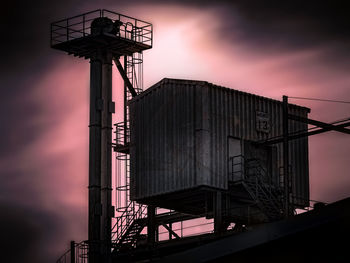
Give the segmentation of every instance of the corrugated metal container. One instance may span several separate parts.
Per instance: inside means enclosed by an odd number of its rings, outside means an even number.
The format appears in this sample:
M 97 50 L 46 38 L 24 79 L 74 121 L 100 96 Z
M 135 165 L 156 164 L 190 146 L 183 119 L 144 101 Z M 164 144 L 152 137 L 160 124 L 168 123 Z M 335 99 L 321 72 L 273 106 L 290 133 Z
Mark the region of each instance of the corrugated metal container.
M 214 85 L 207 82 L 171 79 L 163 79 L 130 102 L 130 114 L 131 144 L 130 154 L 131 176 L 131 199 L 141 201 L 154 197 L 167 196 L 181 192 L 192 192 L 199 187 L 227 190 L 229 177 L 229 138 L 236 138 L 255 142 L 282 135 L 282 102 Z M 290 141 L 290 163 L 291 167 L 293 196 L 298 197 L 295 201 L 301 206 L 307 205 L 309 197 L 308 150 L 308 138 Z M 307 118 L 310 109 L 294 105 L 289 106 L 290 113 Z M 307 130 L 307 125 L 297 121 L 289 121 L 290 131 Z M 283 166 L 282 144 L 277 144 L 277 167 Z M 274 180 L 278 181 L 280 177 L 276 174 Z

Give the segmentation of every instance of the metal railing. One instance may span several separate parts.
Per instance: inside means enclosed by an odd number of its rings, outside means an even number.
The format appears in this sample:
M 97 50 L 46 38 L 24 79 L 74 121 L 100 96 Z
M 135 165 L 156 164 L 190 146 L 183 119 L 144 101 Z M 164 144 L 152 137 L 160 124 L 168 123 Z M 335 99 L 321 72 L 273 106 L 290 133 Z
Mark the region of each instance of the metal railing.
M 113 125 L 116 127 L 115 130 L 115 137 L 114 142 L 115 140 L 116 145 L 127 145 L 130 141 L 130 128 L 129 121 L 125 122 L 119 122 Z
M 119 29 L 116 33 L 115 36 L 135 42 L 147 45 L 151 47 L 152 45 L 153 31 L 153 27 L 150 23 L 124 15 L 111 11 L 103 9 L 99 9 L 89 12 L 51 23 L 51 46 L 61 43 L 84 37 L 91 35 L 91 24 L 94 19 L 104 17 L 111 19 L 114 22 L 119 21 Z
M 231 169 L 229 177 L 233 183 L 241 182 L 245 187 L 253 199 L 264 213 L 271 219 L 277 218 L 282 215 L 281 189 L 279 186 L 261 165 L 260 160 L 252 158 L 248 160 L 241 155 L 237 155 L 239 156 L 230 157 L 229 161 L 230 163 L 230 169 Z
M 116 217 L 116 221 L 113 226 L 112 229 L 112 243 L 116 246 L 121 245 L 122 242 L 128 230 L 136 220 L 144 218 L 147 216 L 147 206 L 145 205 L 139 204 L 133 201 L 130 201 L 128 205 L 124 210 L 122 214 L 118 217 Z M 134 242 L 133 243 L 132 241 L 130 245 L 134 246 Z
M 70 249 L 65 252 L 56 262 L 57 263 L 87 263 L 88 261 L 88 243 L 87 241 L 83 241 L 79 243 L 74 243 L 76 242 L 72 241 L 71 240 Z
M 214 220 L 212 219 L 207 219 L 203 217 L 200 218 L 182 221 L 181 221 L 174 223 L 175 227 L 173 226 L 172 225 L 171 230 L 175 233 L 181 238 L 197 236 L 212 233 L 214 233 Z M 169 236 L 169 231 L 161 225 L 158 227 L 162 227 L 162 229 L 159 229 L 158 234 L 158 240 L 161 241 L 171 240 L 172 238 L 171 233 Z M 192 221 L 200 221 L 193 224 L 188 224 Z
M 139 94 L 143 91 L 143 54 L 141 51 L 140 53 L 136 52 L 131 55 L 132 56 L 127 56 L 126 65 L 126 74 L 129 79 L 130 82 L 138 95 Z M 128 101 L 132 99 L 132 95 L 129 90 L 130 89 L 127 89 L 126 94 L 125 93 L 127 102 Z
M 229 181 L 236 182 L 244 181 L 249 180 L 253 180 L 256 176 L 259 177 L 260 182 L 265 185 L 270 186 L 276 189 L 281 189 L 282 187 L 270 176 L 266 170 L 261 164 L 259 159 L 253 158 L 247 159 L 242 155 L 238 155 L 229 158 L 230 171 L 229 177 Z

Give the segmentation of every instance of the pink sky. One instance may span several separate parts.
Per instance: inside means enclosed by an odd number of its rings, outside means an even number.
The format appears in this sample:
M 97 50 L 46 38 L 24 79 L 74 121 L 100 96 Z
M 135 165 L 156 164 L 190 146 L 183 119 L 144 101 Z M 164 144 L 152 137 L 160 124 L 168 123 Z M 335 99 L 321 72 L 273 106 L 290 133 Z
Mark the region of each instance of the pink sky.
M 154 47 L 144 53 L 144 85 L 148 87 L 165 77 L 203 80 L 228 87 L 280 100 L 283 95 L 343 100 L 350 101 L 350 75 L 331 66 L 319 59 L 333 47 L 320 45 L 317 49 L 292 50 L 288 52 L 265 53 L 262 49 L 257 50 L 247 47 L 239 40 L 231 42 L 218 38 L 216 33 L 220 25 L 217 15 L 218 9 L 201 9 L 166 6 L 118 9 L 112 6 L 108 8 L 154 23 Z M 89 62 L 52 50 L 55 55 L 54 61 L 40 80 L 35 84 L 35 92 L 25 97 L 41 107 L 41 111 L 33 120 L 32 127 L 41 126 L 41 134 L 21 151 L 20 155 L 0 161 L 0 168 L 21 172 L 29 172 L 37 174 L 36 178 L 26 178 L 21 184 L 34 184 L 42 206 L 49 210 L 73 211 L 70 213 L 60 213 L 60 218 L 67 222 L 64 236 L 57 242 L 62 244 L 54 249 L 61 251 L 68 239 L 79 240 L 86 239 L 87 218 L 88 138 Z M 350 169 L 349 155 L 350 137 L 340 133 L 331 132 L 310 137 L 310 179 L 311 199 L 331 202 L 350 196 L 350 178 L 347 173 Z M 291 102 L 311 108 L 310 118 L 329 122 L 350 116 L 350 105 L 319 102 L 290 100 Z M 122 99 L 122 83 L 117 71 L 113 69 L 114 97 L 117 113 L 114 120 L 121 121 Z M 16 197 L 23 203 L 30 204 L 36 200 L 20 195 Z M 21 165 L 15 165 L 19 159 Z

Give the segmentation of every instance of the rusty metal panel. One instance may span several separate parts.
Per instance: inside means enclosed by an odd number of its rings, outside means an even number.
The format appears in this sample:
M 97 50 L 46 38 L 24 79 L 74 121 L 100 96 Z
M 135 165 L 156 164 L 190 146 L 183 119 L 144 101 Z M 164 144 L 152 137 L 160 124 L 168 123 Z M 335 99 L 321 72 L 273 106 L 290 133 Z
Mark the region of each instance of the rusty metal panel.
M 218 86 L 206 82 L 185 80 L 164 79 L 130 102 L 131 138 L 131 197 L 138 200 L 149 197 L 182 190 L 191 190 L 198 186 L 205 186 L 224 190 L 228 189 L 228 138 L 232 137 L 255 142 L 282 135 L 282 102 Z M 304 138 L 290 142 L 290 157 L 293 197 L 300 207 L 306 205 L 309 198 L 308 152 L 308 138 Z M 306 117 L 310 109 L 290 104 L 290 113 L 301 116 Z M 291 132 L 307 130 L 307 124 L 294 121 L 289 121 Z M 282 144 L 276 145 L 277 167 L 281 167 L 283 163 Z M 276 172 L 274 181 L 279 182 L 280 177 Z

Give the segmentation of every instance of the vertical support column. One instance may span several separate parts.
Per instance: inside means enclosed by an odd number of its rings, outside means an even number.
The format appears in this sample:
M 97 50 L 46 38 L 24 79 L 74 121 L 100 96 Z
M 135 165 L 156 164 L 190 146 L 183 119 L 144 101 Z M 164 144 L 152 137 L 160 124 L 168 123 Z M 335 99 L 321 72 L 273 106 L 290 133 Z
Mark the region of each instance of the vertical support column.
M 172 240 L 172 231 L 171 233 L 172 229 L 172 223 L 169 223 L 169 227 L 170 231 L 168 231 L 169 233 L 169 240 Z
M 102 97 L 102 61 L 98 55 L 90 60 L 90 104 L 89 137 L 89 178 L 88 197 L 89 201 L 88 206 L 88 225 L 89 263 L 96 263 L 100 262 L 100 240 L 101 206 L 101 178 L 100 174 L 101 166 L 101 123 Z
M 155 228 L 155 242 L 159 242 L 159 225 L 156 225 Z
M 155 220 L 156 207 L 153 205 L 148 205 L 147 210 L 148 223 L 147 225 L 148 243 L 149 246 L 152 247 L 154 246 L 156 238 L 155 235 L 156 231 Z
M 127 90 L 128 88 L 126 83 L 124 81 L 124 145 L 128 144 L 127 143 L 128 127 L 128 123 L 127 123 L 129 119 L 128 113 L 127 98 Z M 124 70 L 126 73 L 127 75 L 127 57 L 125 54 L 124 59 Z
M 218 234 L 222 232 L 223 221 L 222 212 L 222 194 L 220 191 L 216 191 L 213 196 L 213 205 L 214 223 L 214 233 Z
M 75 243 L 76 242 L 72 241 L 70 243 L 70 254 L 71 258 L 70 261 L 71 263 L 75 263 L 75 253 L 76 255 L 75 247 Z
M 290 213 L 289 186 L 289 145 L 288 135 L 289 131 L 288 122 L 288 98 L 287 96 L 283 96 L 283 167 L 284 191 L 285 201 L 284 208 L 285 217 L 289 217 Z
M 102 205 L 101 226 L 101 245 L 104 262 L 110 262 L 111 246 L 111 219 L 113 215 L 113 210 L 111 202 L 112 184 L 112 175 L 111 171 L 112 167 L 112 113 L 114 113 L 114 104 L 112 100 L 112 54 L 107 52 L 102 55 L 102 78 L 101 85 L 103 105 L 101 113 L 101 190 L 101 201 Z

